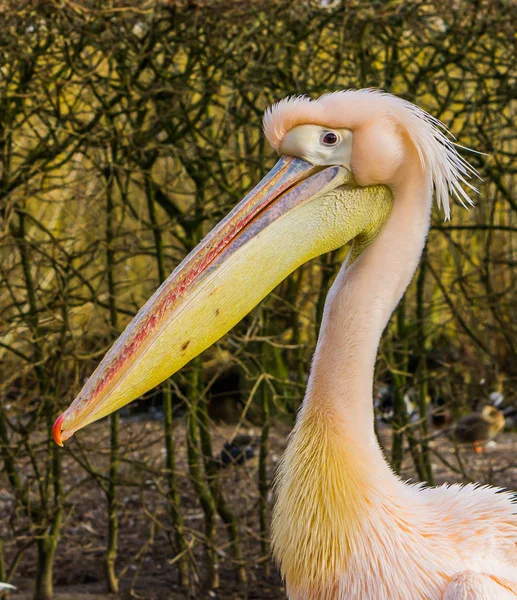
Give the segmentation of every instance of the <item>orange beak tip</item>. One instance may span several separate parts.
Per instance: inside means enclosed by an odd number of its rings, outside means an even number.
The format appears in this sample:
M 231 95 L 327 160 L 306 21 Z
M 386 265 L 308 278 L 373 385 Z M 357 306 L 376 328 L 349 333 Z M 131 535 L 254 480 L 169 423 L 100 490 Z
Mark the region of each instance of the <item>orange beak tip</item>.
M 56 420 L 53 427 L 52 432 L 53 438 L 57 445 L 58 445 L 63 448 L 62 433 L 62 423 L 64 419 L 64 414 L 63 412 Z

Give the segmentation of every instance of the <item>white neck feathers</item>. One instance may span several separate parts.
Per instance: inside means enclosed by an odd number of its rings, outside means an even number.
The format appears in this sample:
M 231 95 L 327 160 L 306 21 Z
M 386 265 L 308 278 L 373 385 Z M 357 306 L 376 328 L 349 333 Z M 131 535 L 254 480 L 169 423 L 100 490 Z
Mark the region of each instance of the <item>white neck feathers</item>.
M 353 553 L 372 504 L 379 496 L 379 491 L 395 499 L 401 493 L 401 484 L 384 459 L 375 436 L 372 394 L 374 365 L 381 334 L 414 273 L 428 233 L 432 195 L 430 179 L 420 176 L 394 190 L 394 205 L 389 219 L 377 237 L 350 266 L 343 266 L 328 295 L 306 396 L 277 476 L 277 500 L 273 516 L 273 549 L 290 590 L 313 590 L 313 598 L 334 598 L 332 587 Z

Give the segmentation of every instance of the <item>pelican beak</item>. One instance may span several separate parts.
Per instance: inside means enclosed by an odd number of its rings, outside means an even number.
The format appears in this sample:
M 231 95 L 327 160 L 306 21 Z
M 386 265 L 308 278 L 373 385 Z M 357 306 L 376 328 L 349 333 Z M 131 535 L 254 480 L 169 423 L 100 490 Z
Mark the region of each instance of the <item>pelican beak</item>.
M 363 188 L 358 188 L 347 169 L 340 166 L 316 167 L 298 158 L 282 157 L 268 174 L 207 236 L 174 271 L 142 308 L 108 352 L 71 406 L 56 420 L 53 430 L 54 440 L 60 445 L 80 429 L 122 407 L 166 379 L 220 338 L 237 323 L 288 275 L 307 260 L 345 244 L 371 225 L 372 209 L 364 206 Z M 379 213 L 391 209 L 391 195 L 384 191 Z

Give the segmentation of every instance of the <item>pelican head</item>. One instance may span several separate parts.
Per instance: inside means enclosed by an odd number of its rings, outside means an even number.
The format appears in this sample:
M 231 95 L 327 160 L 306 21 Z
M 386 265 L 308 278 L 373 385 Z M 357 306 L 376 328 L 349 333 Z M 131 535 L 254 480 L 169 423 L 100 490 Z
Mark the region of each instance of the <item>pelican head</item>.
M 391 212 L 396 189 L 406 180 L 408 167 L 417 172 L 430 191 L 435 186 L 439 202 L 449 214 L 449 190 L 469 201 L 459 185 L 469 169 L 432 118 L 415 106 L 391 95 L 369 90 L 329 93 L 314 101 L 302 97 L 283 100 L 266 111 L 263 131 L 280 157 L 275 166 L 181 263 L 141 309 L 109 351 L 72 404 L 56 421 L 53 432 L 55 441 L 60 445 L 78 430 L 122 407 L 163 381 L 220 338 L 252 309 L 278 284 L 299 266 L 317 256 L 353 242 L 348 261 L 354 261 L 381 231 Z

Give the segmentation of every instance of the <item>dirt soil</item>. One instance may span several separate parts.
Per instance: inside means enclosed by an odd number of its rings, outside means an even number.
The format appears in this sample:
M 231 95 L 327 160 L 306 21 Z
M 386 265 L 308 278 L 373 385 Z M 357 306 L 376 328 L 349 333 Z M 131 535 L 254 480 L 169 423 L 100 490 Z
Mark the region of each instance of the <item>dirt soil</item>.
M 122 423 L 121 435 L 124 451 L 119 472 L 124 485 L 120 488 L 120 538 L 117 568 L 121 582 L 120 599 L 139 598 L 147 600 L 176 600 L 187 598 L 178 586 L 176 570 L 171 564 L 170 521 L 167 511 L 163 474 L 164 452 L 161 421 Z M 105 594 L 104 554 L 106 545 L 106 497 L 98 482 L 98 477 L 86 474 L 84 466 L 92 473 L 105 474 L 109 450 L 109 432 L 106 422 L 88 428 L 66 446 L 63 452 L 63 469 L 66 497 L 64 521 L 55 564 L 55 600 L 112 600 L 118 596 Z M 240 519 L 244 554 L 247 560 L 248 584 L 238 583 L 226 547 L 226 535 L 221 526 L 218 532 L 220 567 L 220 589 L 209 593 L 201 593 L 196 597 L 226 600 L 285 599 L 285 591 L 276 569 L 260 551 L 257 508 L 257 460 L 253 459 L 244 464 L 221 471 L 224 492 L 231 509 Z M 432 458 L 437 484 L 473 480 L 517 490 L 517 435 L 506 432 L 481 456 L 466 448 L 460 450 L 460 468 L 456 450 L 444 435 L 430 443 L 434 452 Z M 200 579 L 203 580 L 202 512 L 188 482 L 184 438 L 184 425 L 179 425 L 176 434 L 178 441 L 177 464 L 187 536 L 192 545 L 192 554 Z M 29 550 L 23 557 L 13 583 L 19 590 L 11 595 L 12 600 L 30 600 L 36 560 L 34 552 Z M 270 478 L 285 446 L 289 428 L 279 424 L 271 431 Z M 231 439 L 235 426 L 214 426 L 214 455 L 219 452 L 225 440 Z M 6 483 L 0 476 L 0 515 L 8 514 L 13 506 Z M 402 473 L 405 479 L 411 480 L 415 477 L 410 455 L 406 452 Z M 7 562 L 23 541 L 19 535 L 18 544 L 7 539 L 5 550 Z M 379 433 L 385 447 L 389 451 L 390 430 L 386 427 Z M 247 432 L 257 436 L 258 431 L 240 428 L 239 433 Z

